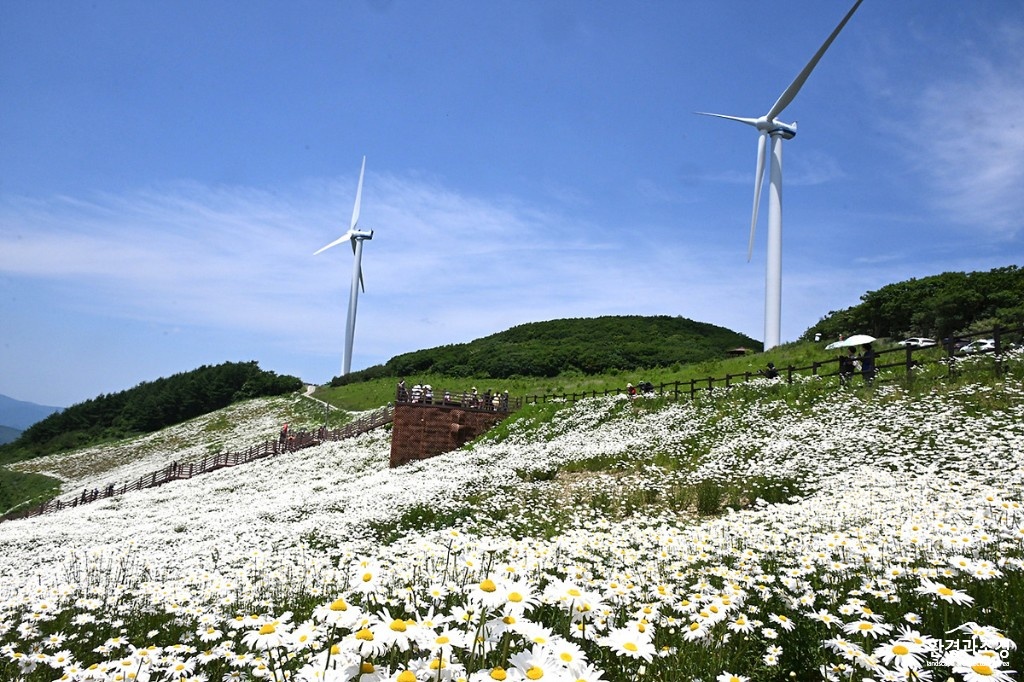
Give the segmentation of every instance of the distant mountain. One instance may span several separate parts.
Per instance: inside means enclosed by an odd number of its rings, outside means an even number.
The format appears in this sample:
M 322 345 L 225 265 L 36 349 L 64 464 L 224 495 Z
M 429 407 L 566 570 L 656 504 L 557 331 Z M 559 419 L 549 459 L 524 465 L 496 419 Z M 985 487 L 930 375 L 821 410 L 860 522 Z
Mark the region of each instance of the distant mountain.
M 22 431 L 11 427 L 4 426 L 0 426 L 0 445 L 14 441 L 21 435 Z
M 25 401 L 17 400 L 4 395 L 0 394 L 0 425 L 19 430 L 23 430 L 53 414 L 62 411 L 62 407 L 45 406 Z M 1 439 L 0 442 L 8 442 Z

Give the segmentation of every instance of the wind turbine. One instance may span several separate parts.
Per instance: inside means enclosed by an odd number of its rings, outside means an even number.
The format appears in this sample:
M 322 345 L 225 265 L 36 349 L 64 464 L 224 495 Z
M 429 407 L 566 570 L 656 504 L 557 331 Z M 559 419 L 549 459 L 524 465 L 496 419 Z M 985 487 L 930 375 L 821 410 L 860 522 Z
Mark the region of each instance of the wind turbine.
M 767 350 L 780 344 L 781 312 L 782 173 L 782 141 L 791 139 L 796 135 L 797 123 L 789 124 L 776 120 L 786 107 L 792 102 L 823 55 L 863 1 L 857 0 L 853 6 L 812 58 L 764 116 L 757 118 L 748 118 L 705 112 L 696 112 L 702 115 L 712 116 L 740 122 L 755 127 L 759 132 L 759 138 L 753 202 L 753 210 L 748 248 L 748 263 L 751 259 L 765 166 L 766 139 L 771 137 L 771 159 L 765 301 L 764 349 Z
M 354 259 L 354 263 L 348 310 L 346 329 L 344 353 L 341 376 L 346 375 L 350 372 L 359 289 L 365 290 L 361 267 L 361 261 L 363 241 L 373 238 L 373 231 L 362 231 L 357 229 L 366 159 L 364 155 L 360 173 L 354 207 L 349 230 L 339 238 L 316 251 L 314 256 L 332 247 L 347 241 L 351 243 Z

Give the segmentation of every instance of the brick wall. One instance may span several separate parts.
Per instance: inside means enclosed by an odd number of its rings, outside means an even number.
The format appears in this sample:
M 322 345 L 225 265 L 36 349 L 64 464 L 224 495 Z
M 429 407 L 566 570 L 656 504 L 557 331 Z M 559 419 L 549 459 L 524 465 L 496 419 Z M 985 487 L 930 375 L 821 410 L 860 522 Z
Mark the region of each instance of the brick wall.
M 395 467 L 411 461 L 424 459 L 457 449 L 491 428 L 505 418 L 507 414 L 488 411 L 467 410 L 460 407 L 439 405 L 417 405 L 397 403 L 394 410 L 390 466 Z

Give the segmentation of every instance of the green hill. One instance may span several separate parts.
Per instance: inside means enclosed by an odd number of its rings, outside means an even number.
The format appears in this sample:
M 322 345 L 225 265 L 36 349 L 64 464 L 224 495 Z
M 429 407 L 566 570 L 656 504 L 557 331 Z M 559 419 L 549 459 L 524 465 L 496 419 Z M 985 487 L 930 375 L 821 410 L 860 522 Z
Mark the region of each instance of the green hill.
M 298 390 L 303 385 L 300 379 L 260 370 L 256 361 L 242 363 L 225 363 L 209 366 L 140 384 L 132 389 L 87 400 L 52 415 L 28 427 L 16 441 L 0 447 L 0 462 L 11 462 L 79 448 L 97 443 L 151 432 L 227 406 L 235 402 L 249 398 L 282 394 Z
M 586 375 L 689 364 L 725 357 L 730 349 L 738 347 L 761 350 L 761 342 L 719 326 L 671 316 L 606 316 L 594 318 L 574 318 L 524 324 L 467 343 L 447 345 L 398 355 L 386 362 L 333 380 L 331 385 L 338 386 L 379 378 L 423 374 L 500 379 L 519 377 L 551 377 L 574 372 Z
M 870 291 L 861 296 L 862 303 L 840 311 L 832 311 L 804 333 L 802 339 L 809 340 L 818 332 L 825 338 L 836 338 L 856 333 L 867 333 L 877 337 L 904 338 L 910 336 L 922 336 L 940 339 L 993 329 L 997 326 L 1019 326 L 1024 324 L 1024 269 L 1012 265 L 983 272 L 951 272 L 887 285 L 876 291 Z

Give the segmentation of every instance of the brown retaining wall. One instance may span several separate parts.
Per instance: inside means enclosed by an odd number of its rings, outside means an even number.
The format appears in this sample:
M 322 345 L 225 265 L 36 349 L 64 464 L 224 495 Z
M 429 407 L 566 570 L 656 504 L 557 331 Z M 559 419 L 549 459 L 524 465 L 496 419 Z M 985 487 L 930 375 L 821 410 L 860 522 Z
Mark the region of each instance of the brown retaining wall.
M 464 408 L 460 406 L 399 403 L 394 406 L 394 422 L 391 447 L 390 466 L 395 467 L 411 461 L 426 459 L 447 452 L 455 450 L 488 430 L 509 415 L 505 412 Z

